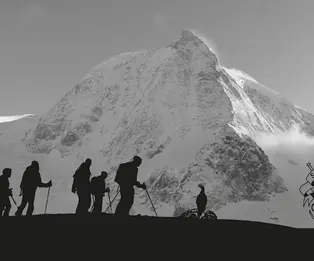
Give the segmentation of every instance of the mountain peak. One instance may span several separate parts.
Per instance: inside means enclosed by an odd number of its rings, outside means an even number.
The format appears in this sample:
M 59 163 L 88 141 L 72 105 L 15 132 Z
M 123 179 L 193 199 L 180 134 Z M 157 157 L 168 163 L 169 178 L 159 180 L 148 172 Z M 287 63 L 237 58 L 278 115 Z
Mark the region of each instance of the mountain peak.
M 205 49 L 208 49 L 205 51 L 211 51 L 209 47 L 202 38 L 203 37 L 198 36 L 196 33 L 191 30 L 187 29 L 183 29 L 181 33 L 181 37 L 177 43 L 181 43 L 184 45 L 193 44 L 197 46 L 199 46 L 204 45 Z
M 197 37 L 191 30 L 187 29 L 183 29 L 181 33 L 181 38 L 185 39 L 194 38 L 196 37 L 197 39 Z
M 210 58 L 212 62 L 216 65 L 218 64 L 218 57 L 208 44 L 205 37 L 203 37 L 192 30 L 185 29 L 181 31 L 181 35 L 179 39 L 175 40 L 170 46 L 172 48 L 176 50 L 180 53 L 187 57 L 189 57 L 193 54 L 197 56 L 199 58 L 195 58 L 197 59 L 202 58 L 200 57 L 205 58 L 205 59 Z

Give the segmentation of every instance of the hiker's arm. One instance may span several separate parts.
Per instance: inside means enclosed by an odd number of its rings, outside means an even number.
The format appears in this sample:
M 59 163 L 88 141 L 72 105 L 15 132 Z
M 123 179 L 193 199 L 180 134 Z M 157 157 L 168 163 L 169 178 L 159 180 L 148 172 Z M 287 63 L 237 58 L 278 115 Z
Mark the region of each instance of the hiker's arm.
M 138 181 L 136 181 L 135 184 L 136 187 L 141 188 L 142 188 L 142 186 L 140 182 Z
M 25 186 L 24 187 L 25 183 L 25 173 L 24 171 L 22 178 L 21 184 L 20 185 L 20 189 L 23 190 L 23 189 Z
M 75 177 L 74 177 L 71 190 L 73 194 L 74 193 L 76 192 L 76 181 Z
M 137 182 L 137 178 L 138 170 L 137 169 L 131 174 L 133 174 L 132 179 L 133 177 L 133 183 L 136 187 L 141 188 L 141 184 L 138 180 Z
M 135 186 L 139 188 L 146 189 L 146 187 L 145 183 L 142 183 L 142 184 L 138 181 L 136 181 Z
M 106 183 L 104 183 L 104 188 L 103 186 L 104 192 L 104 193 L 108 192 L 109 194 L 110 190 L 109 188 L 106 188 Z
M 138 180 L 137 182 L 137 178 L 138 170 L 136 170 L 136 172 L 134 174 L 134 185 L 139 188 L 145 189 L 146 187 L 143 182 L 142 185 Z
M 45 184 L 43 183 L 42 182 L 40 173 L 35 174 L 37 175 L 37 181 L 38 187 L 45 187 Z
M 42 182 L 40 173 L 36 174 L 39 176 L 37 176 L 38 180 L 38 184 L 37 182 L 38 186 L 39 187 L 49 187 L 51 185 L 51 181 L 46 183 L 44 183 Z

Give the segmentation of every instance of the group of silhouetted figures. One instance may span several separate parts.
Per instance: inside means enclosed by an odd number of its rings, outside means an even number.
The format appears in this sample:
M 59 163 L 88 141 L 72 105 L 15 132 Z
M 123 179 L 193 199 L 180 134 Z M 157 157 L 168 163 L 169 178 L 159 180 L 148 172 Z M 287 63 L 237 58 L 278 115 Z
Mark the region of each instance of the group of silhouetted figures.
M 92 213 L 99 214 L 102 212 L 103 198 L 107 191 L 109 197 L 110 189 L 106 187 L 105 179 L 106 179 L 109 173 L 102 171 L 100 176 L 92 177 L 90 169 L 92 161 L 89 157 L 78 168 L 73 176 L 72 192 L 77 194 L 78 198 L 78 204 L 76 210 L 76 214 L 84 214 L 89 213 L 89 209 L 92 207 Z M 119 184 L 119 192 L 121 197 L 116 209 L 114 214 L 122 216 L 128 215 L 134 201 L 134 186 L 141 188 L 146 190 L 146 185 L 137 181 L 138 168 L 143 160 L 138 156 L 134 156 L 133 161 L 120 164 L 114 181 Z M 21 216 L 24 209 L 28 205 L 26 216 L 32 216 L 34 209 L 34 203 L 37 187 L 46 187 L 50 188 L 52 185 L 52 181 L 45 183 L 42 182 L 39 170 L 39 164 L 37 161 L 33 161 L 31 165 L 27 167 L 23 174 L 20 186 L 20 196 L 22 196 L 22 200 L 15 213 L 16 216 Z M 2 175 L 0 177 L 0 216 L 8 216 L 11 208 L 10 196 L 14 200 L 10 186 L 9 180 L 12 170 L 9 168 L 5 168 Z M 94 202 L 92 206 L 92 198 Z
M 27 167 L 23 175 L 22 180 L 20 186 L 21 191 L 20 192 L 20 196 L 22 196 L 22 200 L 20 205 L 15 213 L 16 216 L 21 216 L 23 211 L 28 203 L 27 215 L 32 215 L 34 210 L 34 203 L 37 187 L 48 187 L 52 186 L 52 182 L 44 183 L 42 182 L 41 177 L 39 170 L 39 165 L 37 161 L 33 161 L 31 165 Z M 6 167 L 3 171 L 3 175 L 0 176 L 0 212 L 1 216 L 8 216 L 11 208 L 11 205 L 9 197 L 12 197 L 12 189 L 10 189 L 9 179 L 11 176 L 12 169 Z
M 91 195 L 94 199 L 92 213 L 100 214 L 102 210 L 103 198 L 104 194 L 107 192 L 109 196 L 110 189 L 106 187 L 105 180 L 108 176 L 107 172 L 103 171 L 100 176 L 93 177 L 90 181 L 91 174 L 90 169 L 92 162 L 88 157 L 80 166 L 76 171 L 73 177 L 72 192 L 78 194 L 78 203 L 76 211 L 77 214 L 81 214 L 88 213 L 91 205 Z M 133 204 L 134 198 L 134 185 L 139 188 L 146 189 L 146 185 L 137 181 L 138 168 L 143 160 L 139 156 L 134 156 L 133 161 L 120 164 L 116 174 L 115 181 L 119 184 L 119 188 L 121 197 L 114 214 L 122 216 L 129 215 L 129 212 Z
M 73 176 L 72 192 L 78 196 L 78 204 L 76 210 L 76 214 L 80 215 L 89 213 L 89 209 L 92 207 L 91 212 L 95 214 L 102 214 L 103 198 L 106 192 L 108 193 L 109 203 L 111 208 L 110 193 L 110 189 L 106 187 L 106 179 L 109 173 L 102 171 L 100 176 L 96 176 L 92 177 L 90 169 L 92 161 L 89 157 L 78 168 Z M 132 161 L 120 164 L 114 180 L 119 186 L 116 196 L 120 193 L 120 200 L 115 211 L 115 215 L 120 216 L 128 216 L 134 201 L 134 186 L 144 189 L 148 194 L 145 183 L 141 183 L 137 180 L 138 168 L 142 164 L 142 159 L 138 156 L 134 156 Z M 15 213 L 16 216 L 21 216 L 23 211 L 28 203 L 26 215 L 31 216 L 34 210 L 34 203 L 37 187 L 44 187 L 50 188 L 52 185 L 52 181 L 45 183 L 42 182 L 39 170 L 39 162 L 33 161 L 31 165 L 27 167 L 23 174 L 20 186 L 20 196 L 22 196 L 22 200 Z M 0 177 L 0 216 L 8 216 L 11 208 L 10 196 L 16 205 L 9 182 L 12 170 L 6 167 Z M 201 191 L 197 198 L 198 216 L 205 210 L 207 199 L 205 194 L 203 185 L 200 185 Z M 92 198 L 94 202 L 92 205 Z M 153 205 L 155 213 L 157 214 Z

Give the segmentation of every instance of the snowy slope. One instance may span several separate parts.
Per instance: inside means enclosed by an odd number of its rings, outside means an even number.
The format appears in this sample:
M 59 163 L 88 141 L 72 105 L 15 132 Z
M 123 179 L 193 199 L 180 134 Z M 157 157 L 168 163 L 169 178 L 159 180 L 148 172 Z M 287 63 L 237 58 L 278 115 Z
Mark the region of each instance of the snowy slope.
M 272 136 L 265 135 L 265 137 L 259 138 L 258 144 L 263 147 L 264 151 L 268 155 L 271 162 L 276 168 L 282 178 L 283 178 L 288 190 L 283 193 L 277 194 L 272 200 L 265 202 L 243 201 L 236 204 L 232 203 L 219 209 L 216 214 L 222 218 L 227 218 L 231 216 L 235 219 L 246 219 L 274 223 L 295 227 L 308 228 L 314 228 L 314 221 L 309 214 L 309 207 L 303 207 L 303 197 L 299 190 L 300 186 L 306 182 L 305 178 L 309 172 L 306 162 L 314 162 L 314 140 L 306 135 L 292 131 L 291 133 L 279 134 Z
M 151 195 L 159 215 L 178 215 L 187 209 L 194 207 L 199 183 L 203 183 L 209 199 L 207 208 L 218 211 L 235 203 L 260 201 L 264 202 L 287 192 L 287 188 L 278 170 L 274 168 L 269 158 L 253 139 L 260 133 L 277 133 L 281 131 L 284 118 L 273 119 L 271 114 L 257 102 L 235 75 L 219 64 L 216 56 L 198 36 L 185 29 L 180 38 L 167 47 L 149 51 L 121 54 L 95 67 L 46 114 L 39 118 L 37 123 L 25 137 L 20 139 L 11 159 L 12 165 L 20 162 L 13 177 L 15 185 L 19 181 L 22 170 L 29 164 L 31 159 L 39 160 L 44 180 L 52 178 L 54 183 L 49 210 L 53 212 L 74 212 L 77 197 L 69 192 L 75 167 L 87 157 L 93 158 L 92 175 L 98 175 L 102 169 L 110 173 L 108 179 L 112 191 L 117 187 L 112 181 L 118 164 L 130 160 L 136 153 L 144 159 L 139 171 L 139 180 L 148 182 Z M 154 214 L 147 196 L 138 189 L 132 214 Z M 45 190 L 41 190 L 37 210 L 44 207 Z M 301 116 L 303 122 L 308 120 L 311 128 L 311 115 Z M 271 95 L 269 99 L 275 103 L 275 98 Z M 0 136 L 0 143 L 7 142 Z
M 306 132 L 307 134 L 314 135 L 314 116 L 303 109 L 293 104 L 278 93 L 261 84 L 252 77 L 245 73 L 239 70 L 234 69 L 230 69 L 224 68 L 225 71 L 232 77 L 245 92 L 254 106 L 268 123 L 272 128 L 276 132 L 280 132 L 289 130 L 294 124 L 299 124 L 302 130 Z M 257 134 L 257 133 L 251 134 L 254 138 Z

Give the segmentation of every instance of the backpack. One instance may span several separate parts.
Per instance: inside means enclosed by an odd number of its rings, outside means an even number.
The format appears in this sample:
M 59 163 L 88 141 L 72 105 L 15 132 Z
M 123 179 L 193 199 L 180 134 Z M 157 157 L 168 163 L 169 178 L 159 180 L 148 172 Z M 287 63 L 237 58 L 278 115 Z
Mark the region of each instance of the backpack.
M 76 170 L 73 176 L 73 185 L 71 186 L 78 187 L 76 186 L 82 184 L 83 174 L 84 163 L 80 165 Z
M 0 176 L 0 193 L 1 195 L 5 194 L 6 189 L 7 191 L 6 181 L 4 177 L 5 176 Z
M 96 192 L 97 188 L 98 184 L 97 185 L 98 181 L 97 177 L 93 177 L 91 180 L 90 186 L 90 190 L 91 194 L 95 194 L 97 191 Z
M 118 168 L 114 181 L 120 185 L 123 181 L 125 176 L 123 175 L 128 171 L 128 167 L 127 163 L 122 163 Z

